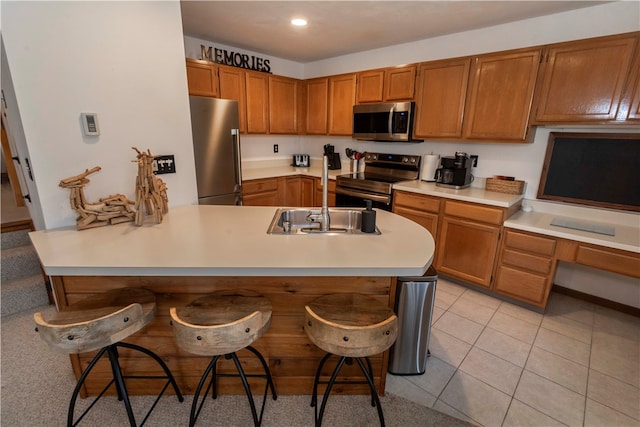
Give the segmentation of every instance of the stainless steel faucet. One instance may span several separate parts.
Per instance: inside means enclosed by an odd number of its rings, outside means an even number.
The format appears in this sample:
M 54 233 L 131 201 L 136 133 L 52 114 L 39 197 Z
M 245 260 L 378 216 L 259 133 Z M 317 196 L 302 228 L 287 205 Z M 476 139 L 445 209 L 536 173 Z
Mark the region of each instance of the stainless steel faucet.
M 323 165 L 321 182 L 322 184 L 322 207 L 319 214 L 317 213 L 310 213 L 307 217 L 308 222 L 315 222 L 320 224 L 320 231 L 330 231 L 330 218 L 328 204 L 328 156 L 324 155 L 323 158 Z

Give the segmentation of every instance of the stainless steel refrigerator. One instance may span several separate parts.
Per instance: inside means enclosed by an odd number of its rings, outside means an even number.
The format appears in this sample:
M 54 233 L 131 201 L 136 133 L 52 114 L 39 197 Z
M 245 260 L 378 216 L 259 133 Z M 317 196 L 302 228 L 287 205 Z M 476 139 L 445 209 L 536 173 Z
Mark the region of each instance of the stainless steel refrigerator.
M 190 96 L 190 107 L 199 205 L 242 205 L 242 187 L 238 102 L 237 101 L 195 96 Z

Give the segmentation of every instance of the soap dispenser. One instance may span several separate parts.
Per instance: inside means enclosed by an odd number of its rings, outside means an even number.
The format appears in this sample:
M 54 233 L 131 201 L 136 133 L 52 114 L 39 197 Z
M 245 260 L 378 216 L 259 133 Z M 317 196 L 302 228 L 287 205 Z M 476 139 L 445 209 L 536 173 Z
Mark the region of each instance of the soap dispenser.
M 374 233 L 376 230 L 376 212 L 372 208 L 372 200 L 366 200 L 366 209 L 362 211 L 361 218 L 361 231 L 365 233 Z

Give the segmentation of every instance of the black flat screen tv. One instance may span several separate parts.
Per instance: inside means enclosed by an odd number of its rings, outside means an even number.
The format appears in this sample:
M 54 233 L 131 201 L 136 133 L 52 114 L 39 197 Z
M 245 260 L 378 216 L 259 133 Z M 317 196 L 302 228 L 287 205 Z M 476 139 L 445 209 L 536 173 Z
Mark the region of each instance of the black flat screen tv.
M 543 199 L 615 209 L 634 211 L 640 211 L 640 134 L 568 133 L 552 132 L 549 137 L 547 149 L 540 180 L 537 198 Z

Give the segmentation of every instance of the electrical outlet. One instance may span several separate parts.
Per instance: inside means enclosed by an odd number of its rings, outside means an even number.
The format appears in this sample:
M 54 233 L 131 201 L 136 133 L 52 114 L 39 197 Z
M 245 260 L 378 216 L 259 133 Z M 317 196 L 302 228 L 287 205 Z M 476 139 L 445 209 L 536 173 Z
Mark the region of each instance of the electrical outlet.
M 279 151 L 279 149 L 278 144 L 274 144 L 273 147 L 273 151 L 274 153 L 278 153 Z
M 154 174 L 176 173 L 176 171 L 174 155 L 162 155 L 158 156 L 155 156 L 152 166 L 152 170 Z
M 478 155 L 470 155 L 470 157 L 472 161 L 472 167 L 477 167 L 478 163 Z

